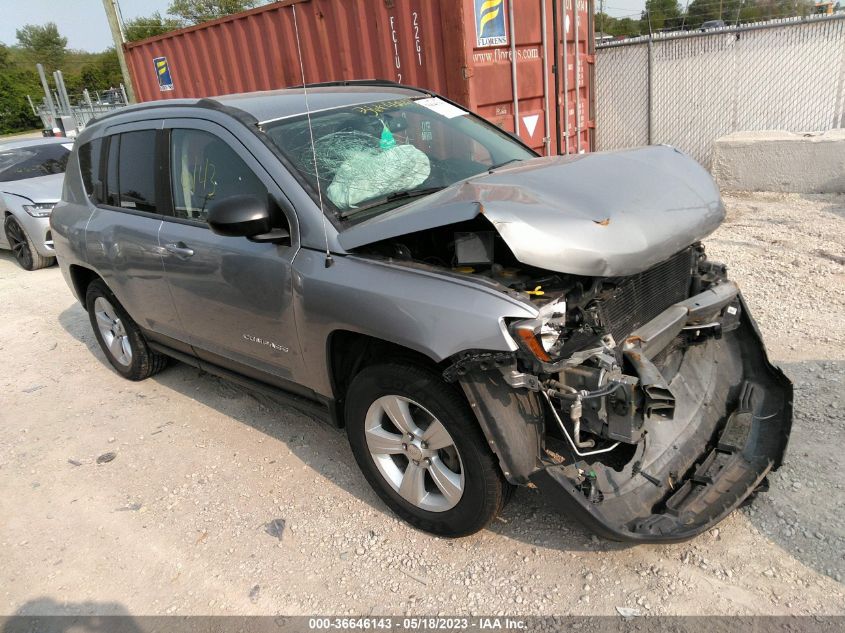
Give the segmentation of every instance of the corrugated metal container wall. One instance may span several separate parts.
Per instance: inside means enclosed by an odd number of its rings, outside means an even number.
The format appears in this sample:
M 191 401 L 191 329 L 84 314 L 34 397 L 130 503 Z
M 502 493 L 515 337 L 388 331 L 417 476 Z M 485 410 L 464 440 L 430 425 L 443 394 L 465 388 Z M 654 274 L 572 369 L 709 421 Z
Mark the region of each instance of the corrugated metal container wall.
M 514 133 L 543 154 L 588 151 L 594 146 L 592 0 L 579 0 L 573 12 L 573 0 L 283 0 L 259 8 L 127 45 L 127 58 L 139 101 L 185 97 L 201 97 L 301 85 L 296 26 L 299 32 L 306 83 L 371 78 L 388 79 L 433 90 L 475 111 L 496 124 Z

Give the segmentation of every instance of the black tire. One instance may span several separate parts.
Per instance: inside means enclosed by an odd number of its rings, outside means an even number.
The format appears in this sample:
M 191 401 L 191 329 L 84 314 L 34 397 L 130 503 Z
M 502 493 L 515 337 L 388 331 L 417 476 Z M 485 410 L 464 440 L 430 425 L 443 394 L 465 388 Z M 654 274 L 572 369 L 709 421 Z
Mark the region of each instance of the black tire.
M 92 328 L 102 350 L 109 362 L 118 373 L 125 378 L 135 381 L 143 380 L 161 371 L 166 366 L 168 358 L 150 348 L 139 328 L 102 280 L 97 279 L 91 282 L 87 289 L 85 302 Z M 128 362 L 121 362 L 109 347 L 101 330 L 95 305 L 98 299 L 103 299 L 110 305 L 119 321 L 116 321 L 124 334 L 120 338 L 125 340 L 131 352 Z
M 411 364 L 395 362 L 367 367 L 355 376 L 347 392 L 345 413 L 347 432 L 354 456 L 366 479 L 381 498 L 397 515 L 415 527 L 441 536 L 456 537 L 472 534 L 482 529 L 491 522 L 504 505 L 510 486 L 503 477 L 495 457 L 490 450 L 463 394 L 452 385 L 446 384 L 436 372 Z M 371 405 L 384 396 L 399 396 L 420 405 L 446 428 L 458 452 L 463 479 L 463 491 L 456 505 L 443 511 L 428 511 L 409 502 L 394 489 L 379 469 L 368 447 L 365 430 L 367 414 Z
M 23 227 L 14 216 L 8 215 L 4 222 L 4 229 L 10 249 L 19 265 L 27 271 L 32 271 L 49 267 L 55 263 L 55 257 L 45 257 L 38 253 L 31 239 Z

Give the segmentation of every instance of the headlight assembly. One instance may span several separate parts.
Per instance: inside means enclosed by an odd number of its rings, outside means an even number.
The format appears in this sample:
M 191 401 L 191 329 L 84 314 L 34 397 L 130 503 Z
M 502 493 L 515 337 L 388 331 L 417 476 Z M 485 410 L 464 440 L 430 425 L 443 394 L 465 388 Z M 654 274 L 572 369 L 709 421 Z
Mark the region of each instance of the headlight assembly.
M 519 344 L 530 352 L 539 360 L 543 362 L 551 362 L 552 358 L 561 338 L 566 317 L 566 300 L 562 298 L 544 305 L 541 309 L 537 318 L 528 320 L 518 321 L 511 325 L 511 330 Z
M 31 205 L 23 205 L 23 209 L 32 217 L 41 218 L 50 216 L 51 213 L 56 203 L 36 203 Z

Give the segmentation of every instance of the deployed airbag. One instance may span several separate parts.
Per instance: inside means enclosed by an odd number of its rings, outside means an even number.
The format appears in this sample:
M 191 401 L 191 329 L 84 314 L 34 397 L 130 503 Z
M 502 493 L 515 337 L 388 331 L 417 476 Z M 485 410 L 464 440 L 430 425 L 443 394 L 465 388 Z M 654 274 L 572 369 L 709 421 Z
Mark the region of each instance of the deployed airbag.
M 363 201 L 378 198 L 387 194 L 415 188 L 424 182 L 430 175 L 430 164 L 428 156 L 412 145 L 397 145 L 385 150 L 374 149 L 355 152 L 341 164 L 327 190 L 327 194 L 332 203 L 339 209 L 348 209 L 354 207 Z

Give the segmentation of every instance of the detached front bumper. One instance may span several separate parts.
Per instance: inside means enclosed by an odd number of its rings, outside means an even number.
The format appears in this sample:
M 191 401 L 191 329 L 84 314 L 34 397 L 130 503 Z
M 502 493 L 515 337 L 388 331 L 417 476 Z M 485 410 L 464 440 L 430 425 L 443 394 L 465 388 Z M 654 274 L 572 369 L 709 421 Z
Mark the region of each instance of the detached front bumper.
M 766 475 L 781 465 L 792 424 L 792 383 L 769 361 L 758 329 L 738 291 L 709 291 L 686 302 L 686 317 L 674 305 L 623 342 L 624 356 L 655 370 L 650 360 L 695 317 L 696 300 L 706 300 L 719 317 L 701 325 L 719 328 L 718 336 L 709 336 L 684 350 L 682 361 L 667 385 L 673 407 L 671 419 L 648 417 L 640 441 L 608 453 L 583 457 L 570 453 L 561 464 L 552 462 L 543 452 L 546 427 L 556 423 L 538 391 L 514 388 L 503 379 L 504 371 L 475 368 L 461 376 L 461 383 L 508 479 L 513 483 L 534 483 L 562 506 L 565 512 L 580 519 L 597 533 L 612 540 L 643 542 L 674 542 L 689 539 L 718 523 L 763 485 Z M 649 406 L 648 384 L 642 380 L 643 407 Z M 722 333 L 721 322 L 732 323 Z

